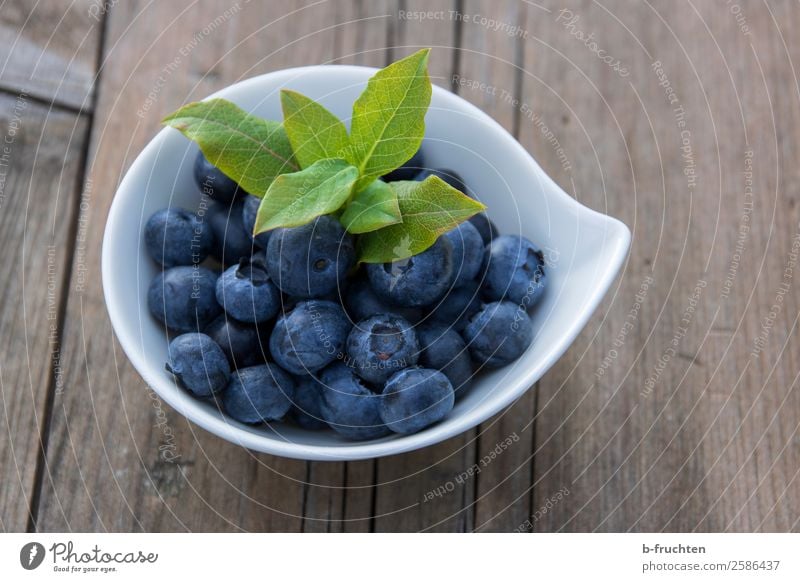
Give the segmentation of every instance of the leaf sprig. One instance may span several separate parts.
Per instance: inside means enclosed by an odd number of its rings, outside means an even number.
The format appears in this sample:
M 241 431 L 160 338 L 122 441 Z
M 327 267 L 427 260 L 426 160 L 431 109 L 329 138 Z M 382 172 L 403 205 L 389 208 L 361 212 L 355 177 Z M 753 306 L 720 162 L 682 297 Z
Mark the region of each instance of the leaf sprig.
M 377 72 L 354 104 L 349 135 L 344 123 L 319 103 L 288 88 L 280 91 L 284 122 L 264 120 L 221 98 L 188 104 L 162 120 L 196 142 L 208 160 L 248 192 L 261 198 L 254 235 L 275 228 L 301 226 L 324 214 L 335 213 L 347 231 L 358 236 L 359 260 L 368 263 L 390 262 L 418 254 L 432 245 L 440 235 L 485 209 L 484 205 L 466 196 L 434 175 L 419 181 L 382 182 L 379 178 L 406 163 L 420 147 L 425 132 L 425 118 L 432 92 L 427 66 L 430 49 L 421 50 Z

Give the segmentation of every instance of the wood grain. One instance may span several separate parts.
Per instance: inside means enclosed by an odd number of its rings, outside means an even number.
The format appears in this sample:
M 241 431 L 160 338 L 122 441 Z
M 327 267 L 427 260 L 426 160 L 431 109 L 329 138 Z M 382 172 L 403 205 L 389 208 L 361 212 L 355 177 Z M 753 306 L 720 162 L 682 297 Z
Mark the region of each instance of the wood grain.
M 0 88 L 13 92 L 24 92 L 40 100 L 77 110 L 90 108 L 97 65 L 97 54 L 101 33 L 103 2 L 99 0 L 57 0 L 46 2 L 29 0 L 4 3 L 0 19 Z
M 13 253 L 2 269 L 6 301 L 0 307 L 0 406 L 8 437 L 0 440 L 0 467 L 6 477 L 0 496 L 0 527 L 7 531 L 25 530 L 31 503 L 41 531 L 800 531 L 800 387 L 798 353 L 800 294 L 791 257 L 800 239 L 800 169 L 795 158 L 800 126 L 800 81 L 797 76 L 800 15 L 792 3 L 743 4 L 741 17 L 714 5 L 612 1 L 576 3 L 463 0 L 334 0 L 258 3 L 203 0 L 151 3 L 116 2 L 95 20 L 95 1 L 37 3 L 28 0 L 5 6 L 0 17 L 0 122 L 6 135 L 20 89 L 29 92 L 0 196 L 0 241 Z M 307 463 L 247 452 L 188 423 L 147 389 L 115 342 L 100 289 L 99 259 L 103 228 L 115 188 L 166 112 L 243 78 L 294 65 L 333 62 L 381 66 L 423 46 L 430 46 L 433 82 L 458 92 L 514 133 L 548 173 L 580 203 L 622 219 L 633 230 L 633 248 L 620 277 L 573 346 L 531 392 L 480 427 L 436 446 L 395 457 L 355 463 Z M 471 478 L 455 479 L 513 434 L 518 440 Z M 58 385 L 53 374 L 49 325 L 60 331 Z M 454 75 L 507 91 L 516 105 L 486 89 L 454 84 Z M 41 430 L 48 436 L 47 457 L 36 482 Z M 426 494 L 450 482 L 454 489 L 426 502 Z M 105 38 L 98 83 L 94 83 L 103 29 Z M 422 20 L 408 15 L 421 11 L 438 15 Z
M 70 269 L 71 238 L 74 234 L 69 226 L 74 223 L 84 140 L 86 136 L 86 120 L 68 112 L 50 111 L 22 96 L 0 95 L 0 240 L 6 257 L 0 264 L 0 279 L 3 283 L 3 300 L 0 305 L 0 412 L 6 437 L 0 440 L 0 465 L 3 471 L 3 486 L 0 490 L 0 528 L 4 531 L 26 531 L 40 449 L 40 436 L 46 429 L 46 404 L 48 390 L 63 389 L 63 378 L 54 376 L 54 366 L 63 356 L 60 350 L 58 321 Z

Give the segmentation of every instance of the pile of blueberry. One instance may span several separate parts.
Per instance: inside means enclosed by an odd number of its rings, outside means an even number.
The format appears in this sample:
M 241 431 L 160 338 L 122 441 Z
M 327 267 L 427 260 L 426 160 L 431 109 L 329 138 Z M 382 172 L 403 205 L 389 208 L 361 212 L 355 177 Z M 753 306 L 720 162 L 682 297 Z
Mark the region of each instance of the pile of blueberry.
M 546 288 L 543 253 L 524 236 L 498 235 L 493 223 L 482 213 L 440 237 L 426 252 L 391 263 L 357 266 L 353 240 L 334 216 L 322 216 L 308 224 L 251 236 L 260 199 L 246 193 L 199 154 L 193 172 L 202 195 L 197 213 L 172 206 L 154 213 L 145 224 L 144 240 L 148 253 L 162 268 L 147 291 L 150 312 L 171 334 L 166 368 L 180 385 L 195 396 L 216 402 L 232 419 L 252 424 L 286 419 L 306 429 L 331 428 L 345 438 L 360 440 L 413 433 L 444 419 L 481 369 L 497 368 L 513 362 L 528 348 L 534 334 L 528 313 Z M 421 149 L 406 165 L 385 176 L 384 180 L 422 180 L 432 173 L 469 195 L 461 179 L 452 171 L 425 169 Z

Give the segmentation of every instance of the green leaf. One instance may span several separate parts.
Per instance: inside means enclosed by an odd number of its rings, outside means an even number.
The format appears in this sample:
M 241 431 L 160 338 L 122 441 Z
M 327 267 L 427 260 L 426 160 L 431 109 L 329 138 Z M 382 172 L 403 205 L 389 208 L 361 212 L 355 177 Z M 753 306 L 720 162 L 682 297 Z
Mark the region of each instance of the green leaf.
M 334 158 L 343 158 L 348 142 L 348 135 L 344 124 L 334 115 L 320 104 L 297 92 L 284 89 L 281 93 L 281 101 L 284 118 L 284 125 L 296 157 L 302 167 L 306 168 L 321 159 Z
M 304 170 L 290 174 L 284 174 L 276 178 L 263 198 L 258 210 L 254 230 L 254 234 L 280 227 L 290 227 L 303 225 L 321 215 L 331 213 L 339 209 L 347 200 L 358 177 L 358 169 L 341 159 L 326 159 L 317 162 Z
M 418 150 L 424 135 L 424 119 L 431 97 L 431 85 L 427 70 L 427 65 L 430 49 L 424 49 L 390 65 L 376 73 L 369 81 L 367 87 L 354 104 L 351 127 L 349 152 L 346 158 L 359 168 L 361 176 L 356 187 L 357 191 L 365 187 L 376 178 L 402 165 Z
M 340 220 L 347 231 L 353 234 L 359 234 L 373 231 L 402 221 L 402 218 L 396 194 L 393 188 L 388 184 L 380 180 L 375 180 L 355 196 L 353 200 L 348 204 Z
M 361 235 L 359 242 L 359 260 L 368 263 L 380 263 L 400 260 L 422 252 L 431 246 L 439 236 L 486 208 L 483 204 L 468 197 L 446 183 L 436 176 L 431 176 L 421 182 L 411 181 L 399 181 L 389 183 L 397 196 L 403 222 Z
M 207 159 L 248 192 L 259 197 L 263 196 L 278 175 L 300 169 L 292 154 L 292 149 L 287 135 L 280 123 L 263 119 L 248 113 L 233 103 L 223 99 L 212 99 L 206 101 L 191 103 L 177 110 L 163 119 L 163 123 L 177 129 L 197 143 Z

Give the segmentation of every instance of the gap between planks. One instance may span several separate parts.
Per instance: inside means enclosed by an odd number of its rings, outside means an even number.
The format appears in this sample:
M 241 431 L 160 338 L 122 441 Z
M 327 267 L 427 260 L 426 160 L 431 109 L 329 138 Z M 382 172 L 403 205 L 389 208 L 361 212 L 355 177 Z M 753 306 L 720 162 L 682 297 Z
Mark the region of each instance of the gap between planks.
M 66 264 L 73 265 L 78 233 L 80 213 L 81 195 L 87 175 L 91 139 L 95 117 L 94 113 L 98 98 L 103 63 L 108 17 L 110 8 L 102 15 L 95 64 L 96 73 L 93 80 L 94 87 L 88 108 L 76 108 L 55 99 L 51 101 L 38 97 L 27 96 L 34 102 L 73 113 L 87 118 L 84 143 L 82 144 L 75 182 L 69 229 L 66 241 L 67 246 L 65 258 Z M 37 531 L 38 515 L 45 472 L 47 465 L 47 455 L 57 380 L 57 355 L 52 353 L 48 364 L 50 369 L 43 417 L 39 435 L 39 445 L 30 500 L 28 521 L 26 531 L 31 534 Z M 69 291 L 69 284 L 72 274 L 71 269 L 65 269 L 59 284 L 62 291 L 59 300 L 57 315 L 57 333 L 56 346 L 62 345 Z M 0 86 L 0 92 L 8 92 L 5 87 Z

